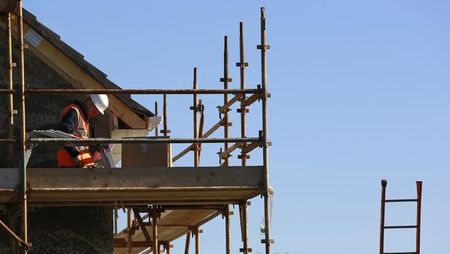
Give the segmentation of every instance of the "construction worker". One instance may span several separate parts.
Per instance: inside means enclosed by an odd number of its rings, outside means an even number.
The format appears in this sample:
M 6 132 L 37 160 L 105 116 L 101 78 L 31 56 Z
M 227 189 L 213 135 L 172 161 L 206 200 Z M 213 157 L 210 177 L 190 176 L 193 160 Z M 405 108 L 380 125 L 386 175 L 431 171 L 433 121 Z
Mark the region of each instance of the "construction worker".
M 109 104 L 108 96 L 104 94 L 95 94 L 91 96 L 82 103 L 78 101 L 75 101 L 64 109 L 62 119 L 59 126 L 60 131 L 73 135 L 80 139 L 84 139 L 89 138 L 89 125 L 88 120 L 96 117 L 104 113 Z M 95 167 L 94 160 L 92 155 L 88 146 L 65 146 L 59 150 L 57 154 L 58 166 L 61 167 L 70 167 L 91 168 Z

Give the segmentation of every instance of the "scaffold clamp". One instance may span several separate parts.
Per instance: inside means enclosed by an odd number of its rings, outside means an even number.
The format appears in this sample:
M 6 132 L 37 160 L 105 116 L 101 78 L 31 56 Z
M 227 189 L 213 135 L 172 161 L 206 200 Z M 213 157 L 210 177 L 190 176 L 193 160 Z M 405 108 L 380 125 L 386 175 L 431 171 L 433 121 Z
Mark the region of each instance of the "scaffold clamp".
M 241 62 L 237 62 L 236 65 L 238 67 L 243 67 L 241 66 L 246 67 L 250 66 L 249 65 L 248 62 L 244 62 L 243 64 L 243 66 Z
M 264 48 L 264 50 L 270 50 L 271 46 L 270 48 L 270 45 L 264 45 L 264 47 L 261 45 L 257 45 L 257 49 L 258 49 L 260 50 Z
M 269 243 L 271 244 L 275 244 L 275 243 L 274 239 L 269 239 Z M 261 239 L 261 243 L 264 244 L 266 243 L 266 239 Z

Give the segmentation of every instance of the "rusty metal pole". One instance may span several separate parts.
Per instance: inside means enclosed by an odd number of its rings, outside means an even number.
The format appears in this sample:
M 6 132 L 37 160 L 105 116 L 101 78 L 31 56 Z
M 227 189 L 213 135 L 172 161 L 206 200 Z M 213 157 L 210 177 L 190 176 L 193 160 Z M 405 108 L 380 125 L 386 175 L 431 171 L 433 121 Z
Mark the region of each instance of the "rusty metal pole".
M 198 95 L 194 93 L 193 98 L 193 108 L 192 106 L 193 114 L 193 132 L 194 138 L 198 138 Z M 199 150 L 198 143 L 194 143 L 194 166 L 197 167 L 199 166 Z M 196 66 L 194 69 L 193 86 L 194 90 L 198 89 L 197 70 Z
M 242 201 L 239 206 L 240 210 L 241 230 L 242 239 L 243 243 L 243 249 L 240 251 L 244 253 L 244 254 L 248 254 L 250 252 L 248 246 L 248 229 L 247 216 L 248 218 L 247 211 L 247 201 L 245 200 L 246 201 Z
M 240 62 L 236 63 L 236 64 L 240 69 L 240 87 L 241 89 L 245 89 L 245 68 L 248 67 L 248 63 L 245 62 L 245 58 L 244 37 L 244 27 L 243 22 L 240 22 Z M 245 105 L 245 101 L 246 97 L 245 94 L 240 95 L 242 96 L 240 102 L 240 109 L 238 109 L 238 112 L 240 112 L 241 122 L 241 137 L 245 138 L 246 134 L 246 117 L 247 109 Z M 247 155 L 245 152 L 246 144 L 247 143 L 243 143 L 241 147 L 241 165 L 244 166 L 246 165 Z
M 200 244 L 199 233 L 199 229 L 200 228 L 196 227 L 194 232 L 195 236 L 195 254 L 200 254 Z
M 156 211 L 153 211 L 152 214 L 152 226 L 153 230 L 152 235 L 153 243 L 152 245 L 153 253 L 157 253 L 157 251 L 159 248 L 158 238 L 158 234 L 157 229 L 158 231 L 157 225 L 157 221 L 159 216 L 158 215 Z
M 56 88 L 31 88 L 27 89 L 27 93 L 42 94 L 128 94 L 168 94 L 175 95 L 198 94 L 215 94 L 219 95 L 228 94 L 255 94 L 261 91 L 258 89 L 230 89 L 226 90 L 222 89 L 199 89 L 195 90 L 191 89 L 101 89 L 79 88 L 64 89 Z M 8 90 L 3 92 L 9 92 Z
M 189 254 L 190 244 L 191 232 L 189 229 L 188 232 L 186 234 L 185 250 L 184 254 L 185 252 L 185 254 Z
M 171 252 L 171 245 L 169 240 L 166 245 L 166 254 L 170 254 Z
M 228 82 L 232 81 L 230 77 L 229 79 L 228 67 L 228 37 L 224 35 L 224 77 L 219 80 L 224 83 L 224 89 L 227 90 L 228 88 Z M 229 109 L 228 108 L 223 112 L 224 116 L 223 122 L 224 130 L 224 138 L 228 138 L 229 134 L 229 122 L 228 113 Z M 224 166 L 228 167 L 229 165 L 229 155 L 228 155 L 224 158 Z M 229 146 L 228 142 L 224 142 L 224 147 L 223 151 L 227 151 Z M 224 104 L 225 106 L 228 101 L 228 94 L 224 94 Z
M 265 237 L 264 241 L 265 247 L 265 254 L 271 254 L 271 244 L 273 240 L 270 239 L 270 195 L 269 176 L 268 153 L 268 123 L 267 96 L 266 73 L 266 51 L 271 47 L 266 44 L 266 25 L 265 10 L 263 6 L 260 11 L 261 19 L 261 43 L 258 47 L 261 51 L 261 85 L 263 94 L 261 99 L 262 101 L 262 125 L 263 123 L 262 137 L 264 141 L 263 148 L 263 158 L 264 180 L 265 191 L 264 196 L 264 212 Z
M 417 219 L 416 238 L 416 254 L 420 254 L 420 250 L 421 232 L 421 213 L 422 193 L 422 181 L 416 181 L 417 195 Z
M 225 211 L 225 217 L 226 241 L 226 254 L 231 254 L 231 237 L 230 220 L 230 212 L 229 205 L 227 205 Z
M 155 101 L 155 116 L 158 116 L 158 103 L 159 102 Z M 159 135 L 159 129 L 158 125 L 156 126 L 155 127 L 155 137 L 158 137 Z
M 129 208 L 127 208 L 127 227 L 128 231 L 127 238 L 127 253 L 130 254 L 132 253 L 132 228 L 131 213 L 131 209 Z
M 118 211 L 116 203 L 115 205 L 114 212 L 113 217 L 114 215 L 114 235 L 115 237 L 118 233 Z
M 380 245 L 379 254 L 384 254 L 384 236 L 385 220 L 385 216 L 386 196 L 386 192 L 387 182 L 386 180 L 382 180 L 381 183 L 382 187 L 381 196 L 381 206 L 380 225 Z
M 8 56 L 7 60 L 8 64 L 8 89 L 13 89 L 13 68 L 15 67 L 15 63 L 13 61 L 13 53 L 12 30 L 12 21 L 13 17 L 14 17 L 12 13 L 8 13 L 7 20 L 7 54 Z M 8 129 L 8 138 L 10 139 L 14 138 L 14 98 L 13 94 L 9 94 L 8 98 L 9 98 L 8 110 L 9 114 Z M 13 158 L 14 146 L 12 142 L 8 146 L 8 157 L 9 163 L 13 162 Z
M 28 244 L 21 239 L 20 238 L 20 237 L 16 235 L 14 231 L 7 226 L 4 222 L 0 220 L 0 228 L 4 230 L 9 236 L 17 242 L 20 243 L 25 250 L 30 247 Z
M 198 136 L 202 138 L 204 137 L 204 116 L 204 106 L 201 99 L 200 98 L 199 103 L 200 121 L 198 131 Z M 202 147 L 200 142 L 198 145 L 198 160 L 199 166 L 201 163 L 201 153 Z
M 161 131 L 164 135 L 166 138 L 170 132 L 168 129 L 168 124 L 167 101 L 167 95 L 165 94 L 163 94 L 163 118 L 164 130 Z
M 20 61 L 19 59 L 20 71 L 19 77 L 20 83 L 20 98 L 21 120 L 21 133 L 20 137 L 21 153 L 20 158 L 21 176 L 22 180 L 21 184 L 23 197 L 22 200 L 22 228 L 23 238 L 24 242 L 28 243 L 28 219 L 27 188 L 26 155 L 26 119 L 25 96 L 25 80 L 24 49 L 25 49 L 23 29 L 23 17 L 22 0 L 18 0 L 18 10 L 19 14 L 18 21 L 18 26 L 20 53 Z M 27 249 L 24 249 L 23 253 L 27 253 Z

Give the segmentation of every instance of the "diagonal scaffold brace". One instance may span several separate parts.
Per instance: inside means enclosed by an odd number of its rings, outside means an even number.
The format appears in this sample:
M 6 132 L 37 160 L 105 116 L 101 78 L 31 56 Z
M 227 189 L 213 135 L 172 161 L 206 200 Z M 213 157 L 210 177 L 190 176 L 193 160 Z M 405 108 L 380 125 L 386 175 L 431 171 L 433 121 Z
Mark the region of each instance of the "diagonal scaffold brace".
M 0 219 L 0 226 L 4 232 L 5 232 L 12 238 L 25 250 L 27 250 L 31 248 L 31 243 L 28 243 L 26 242 L 22 239 L 9 227 L 2 221 Z

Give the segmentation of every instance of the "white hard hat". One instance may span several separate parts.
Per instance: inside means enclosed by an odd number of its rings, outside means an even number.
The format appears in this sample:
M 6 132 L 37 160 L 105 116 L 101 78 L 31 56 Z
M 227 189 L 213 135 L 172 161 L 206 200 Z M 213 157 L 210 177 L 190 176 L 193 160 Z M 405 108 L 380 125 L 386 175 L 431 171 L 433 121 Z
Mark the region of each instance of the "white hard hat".
M 101 114 L 104 114 L 104 111 L 108 108 L 109 102 L 108 96 L 105 94 L 91 94 L 90 97 L 92 101 L 97 108 Z

